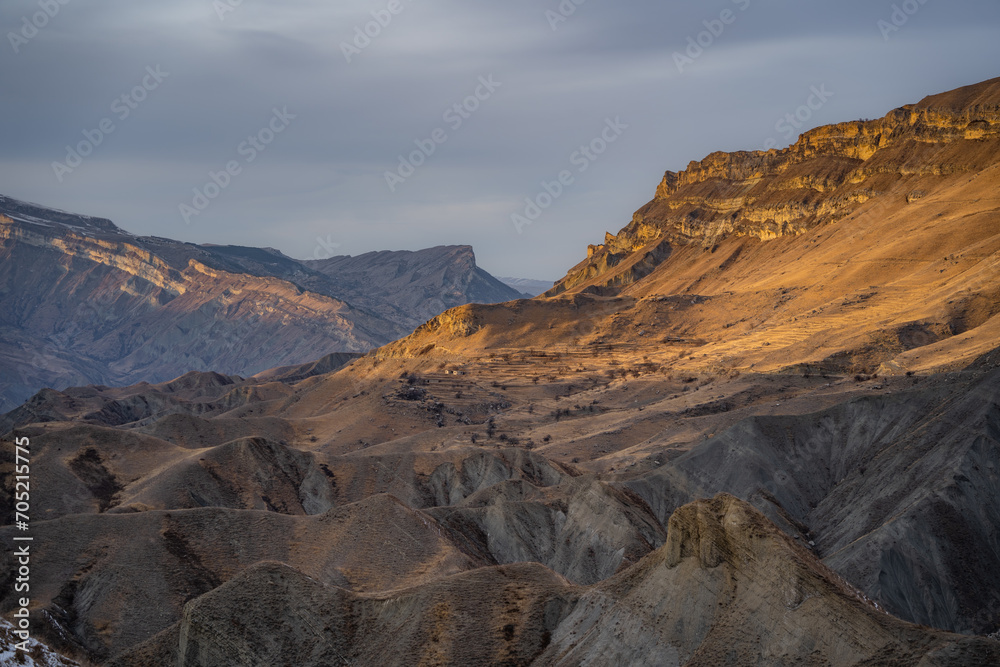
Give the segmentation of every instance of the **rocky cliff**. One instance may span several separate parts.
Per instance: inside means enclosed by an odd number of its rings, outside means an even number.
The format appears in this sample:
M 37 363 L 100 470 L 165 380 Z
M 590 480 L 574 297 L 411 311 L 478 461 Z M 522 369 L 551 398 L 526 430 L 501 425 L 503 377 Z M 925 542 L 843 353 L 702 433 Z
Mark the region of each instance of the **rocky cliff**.
M 383 357 L 412 355 L 435 345 L 456 353 L 509 347 L 563 344 L 586 347 L 626 346 L 670 367 L 721 372 L 797 369 L 843 373 L 902 373 L 960 368 L 989 351 L 1000 332 L 1000 228 L 997 224 L 1000 181 L 1000 79 L 928 98 L 876 120 L 821 127 L 803 135 L 796 144 L 782 151 L 715 154 L 677 174 L 668 171 L 655 199 L 637 212 L 629 225 L 597 246 L 541 299 L 502 306 L 469 306 L 446 312 L 404 340 L 380 350 Z
M 651 272 L 679 245 L 699 244 L 708 248 L 729 237 L 754 237 L 764 241 L 802 233 L 842 219 L 870 200 L 888 197 L 902 180 L 978 173 L 996 161 L 995 144 L 1000 135 L 1000 78 L 926 99 L 919 103 L 898 108 L 879 120 L 850 122 L 821 127 L 802 134 L 795 144 L 782 150 L 715 153 L 677 173 L 666 171 L 653 200 L 635 212 L 632 221 L 616 235 L 607 234 L 603 244 L 590 246 L 587 258 L 546 294 L 555 295 L 584 285 L 619 286 L 630 284 Z M 915 184 L 910 191 L 899 194 L 915 199 L 928 194 Z M 626 270 L 614 270 L 621 265 L 629 266 Z

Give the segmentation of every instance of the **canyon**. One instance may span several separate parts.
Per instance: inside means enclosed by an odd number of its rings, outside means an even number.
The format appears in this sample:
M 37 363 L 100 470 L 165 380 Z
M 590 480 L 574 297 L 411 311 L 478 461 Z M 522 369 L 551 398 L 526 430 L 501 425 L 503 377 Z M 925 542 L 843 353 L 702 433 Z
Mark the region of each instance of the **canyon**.
M 435 303 L 422 323 L 369 351 L 359 344 L 371 323 L 345 302 L 303 290 L 301 312 L 351 320 L 339 355 L 277 363 L 252 375 L 204 370 L 115 388 L 103 383 L 40 392 L 0 417 L 0 433 L 32 442 L 35 633 L 52 648 L 81 664 L 214 666 L 259 664 L 582 665 L 1000 665 L 1000 196 L 1000 78 L 927 98 L 877 119 L 816 128 L 787 149 L 712 155 L 662 179 L 651 200 L 542 296 L 490 303 Z M 212 285 L 211 264 L 178 266 L 144 262 L 145 300 L 193 282 Z M 394 256 L 368 296 L 422 300 L 407 288 L 421 264 Z M 366 294 L 349 258 L 302 264 L 303 286 L 346 276 L 343 289 Z M 6 481 L 0 497 L 2 544 L 12 544 L 13 489 Z M 471 294 L 501 295 L 465 262 Z M 94 221 L 88 229 L 95 254 L 106 232 Z M 5 545 L 0 560 L 11 574 L 15 556 Z M 0 467 L 7 481 L 14 459 L 5 452 Z M 0 609 L 9 613 L 15 602 L 4 592 Z

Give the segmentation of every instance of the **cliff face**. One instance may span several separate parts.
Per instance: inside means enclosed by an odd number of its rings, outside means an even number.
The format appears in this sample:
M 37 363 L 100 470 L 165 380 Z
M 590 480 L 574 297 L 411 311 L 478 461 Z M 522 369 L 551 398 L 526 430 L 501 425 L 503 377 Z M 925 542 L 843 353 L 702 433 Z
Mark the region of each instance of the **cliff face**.
M 995 142 L 1000 136 L 1000 78 L 926 99 L 918 104 L 900 107 L 878 120 L 843 123 L 818 128 L 803 134 L 795 144 L 783 150 L 713 153 L 700 162 L 691 162 L 684 172 L 666 172 L 652 200 L 635 213 L 631 222 L 616 235 L 607 234 L 604 244 L 589 247 L 587 260 L 573 268 L 547 295 L 554 295 L 582 286 L 612 287 L 626 285 L 643 277 L 670 255 L 671 248 L 696 243 L 710 248 L 727 237 L 755 237 L 763 241 L 796 234 L 842 219 L 870 200 L 887 197 L 900 178 L 938 178 L 979 171 L 996 161 Z M 903 196 L 918 197 L 923 194 L 918 187 Z

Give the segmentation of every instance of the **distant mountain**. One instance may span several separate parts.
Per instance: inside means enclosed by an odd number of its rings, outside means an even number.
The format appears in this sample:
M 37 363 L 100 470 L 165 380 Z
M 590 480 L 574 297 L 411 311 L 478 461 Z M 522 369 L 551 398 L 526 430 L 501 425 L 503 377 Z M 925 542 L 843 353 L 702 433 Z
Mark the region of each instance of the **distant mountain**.
M 524 298 L 524 294 L 506 285 L 477 266 L 473 248 L 466 245 L 441 246 L 419 251 L 388 251 L 372 252 L 356 256 L 337 256 L 323 260 L 305 260 L 302 264 L 328 277 L 334 282 L 339 297 L 390 320 L 398 322 L 411 329 L 453 307 L 470 303 L 498 303 Z
M 553 281 L 548 281 L 507 277 L 497 277 L 498 280 L 518 291 L 531 297 L 535 297 L 542 294 L 552 288 L 554 284 Z
M 248 376 L 273 367 L 301 364 L 331 353 L 360 353 L 400 337 L 446 308 L 474 301 L 504 301 L 522 297 L 476 266 L 471 247 L 463 246 L 407 254 L 419 259 L 409 269 L 406 262 L 389 259 L 406 253 L 375 253 L 352 259 L 328 260 L 322 272 L 271 249 L 192 244 L 154 237 L 138 237 L 117 227 L 109 220 L 58 211 L 0 196 L 0 411 L 10 409 L 43 387 L 165 381 L 191 370 L 212 370 Z

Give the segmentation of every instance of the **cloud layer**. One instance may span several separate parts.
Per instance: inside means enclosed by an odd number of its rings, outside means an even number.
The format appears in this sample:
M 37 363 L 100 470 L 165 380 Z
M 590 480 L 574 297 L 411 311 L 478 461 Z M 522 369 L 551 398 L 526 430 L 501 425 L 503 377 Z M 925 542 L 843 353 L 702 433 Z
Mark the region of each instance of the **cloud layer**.
M 297 257 L 323 255 L 332 240 L 345 253 L 472 243 L 483 266 L 496 274 L 555 279 L 584 255 L 585 246 L 620 228 L 651 196 L 662 173 L 712 152 L 788 145 L 797 132 L 819 124 L 880 115 L 930 94 L 998 76 L 1000 7 L 990 0 L 820 3 L 783 0 L 650 1 L 560 0 L 467 1 L 173 0 L 168 3 L 115 0 L 13 0 L 0 6 L 1 141 L 0 192 L 46 205 L 111 218 L 129 231 L 190 241 L 271 246 Z M 519 233 L 510 216 L 525 213 L 542 192 L 540 214 Z M 824 86 L 828 96 L 792 124 L 786 119 Z M 612 144 L 598 141 L 609 119 L 628 126 Z M 565 170 L 573 175 L 569 186 L 552 188 Z M 283 114 L 287 127 L 275 132 L 274 114 Z

